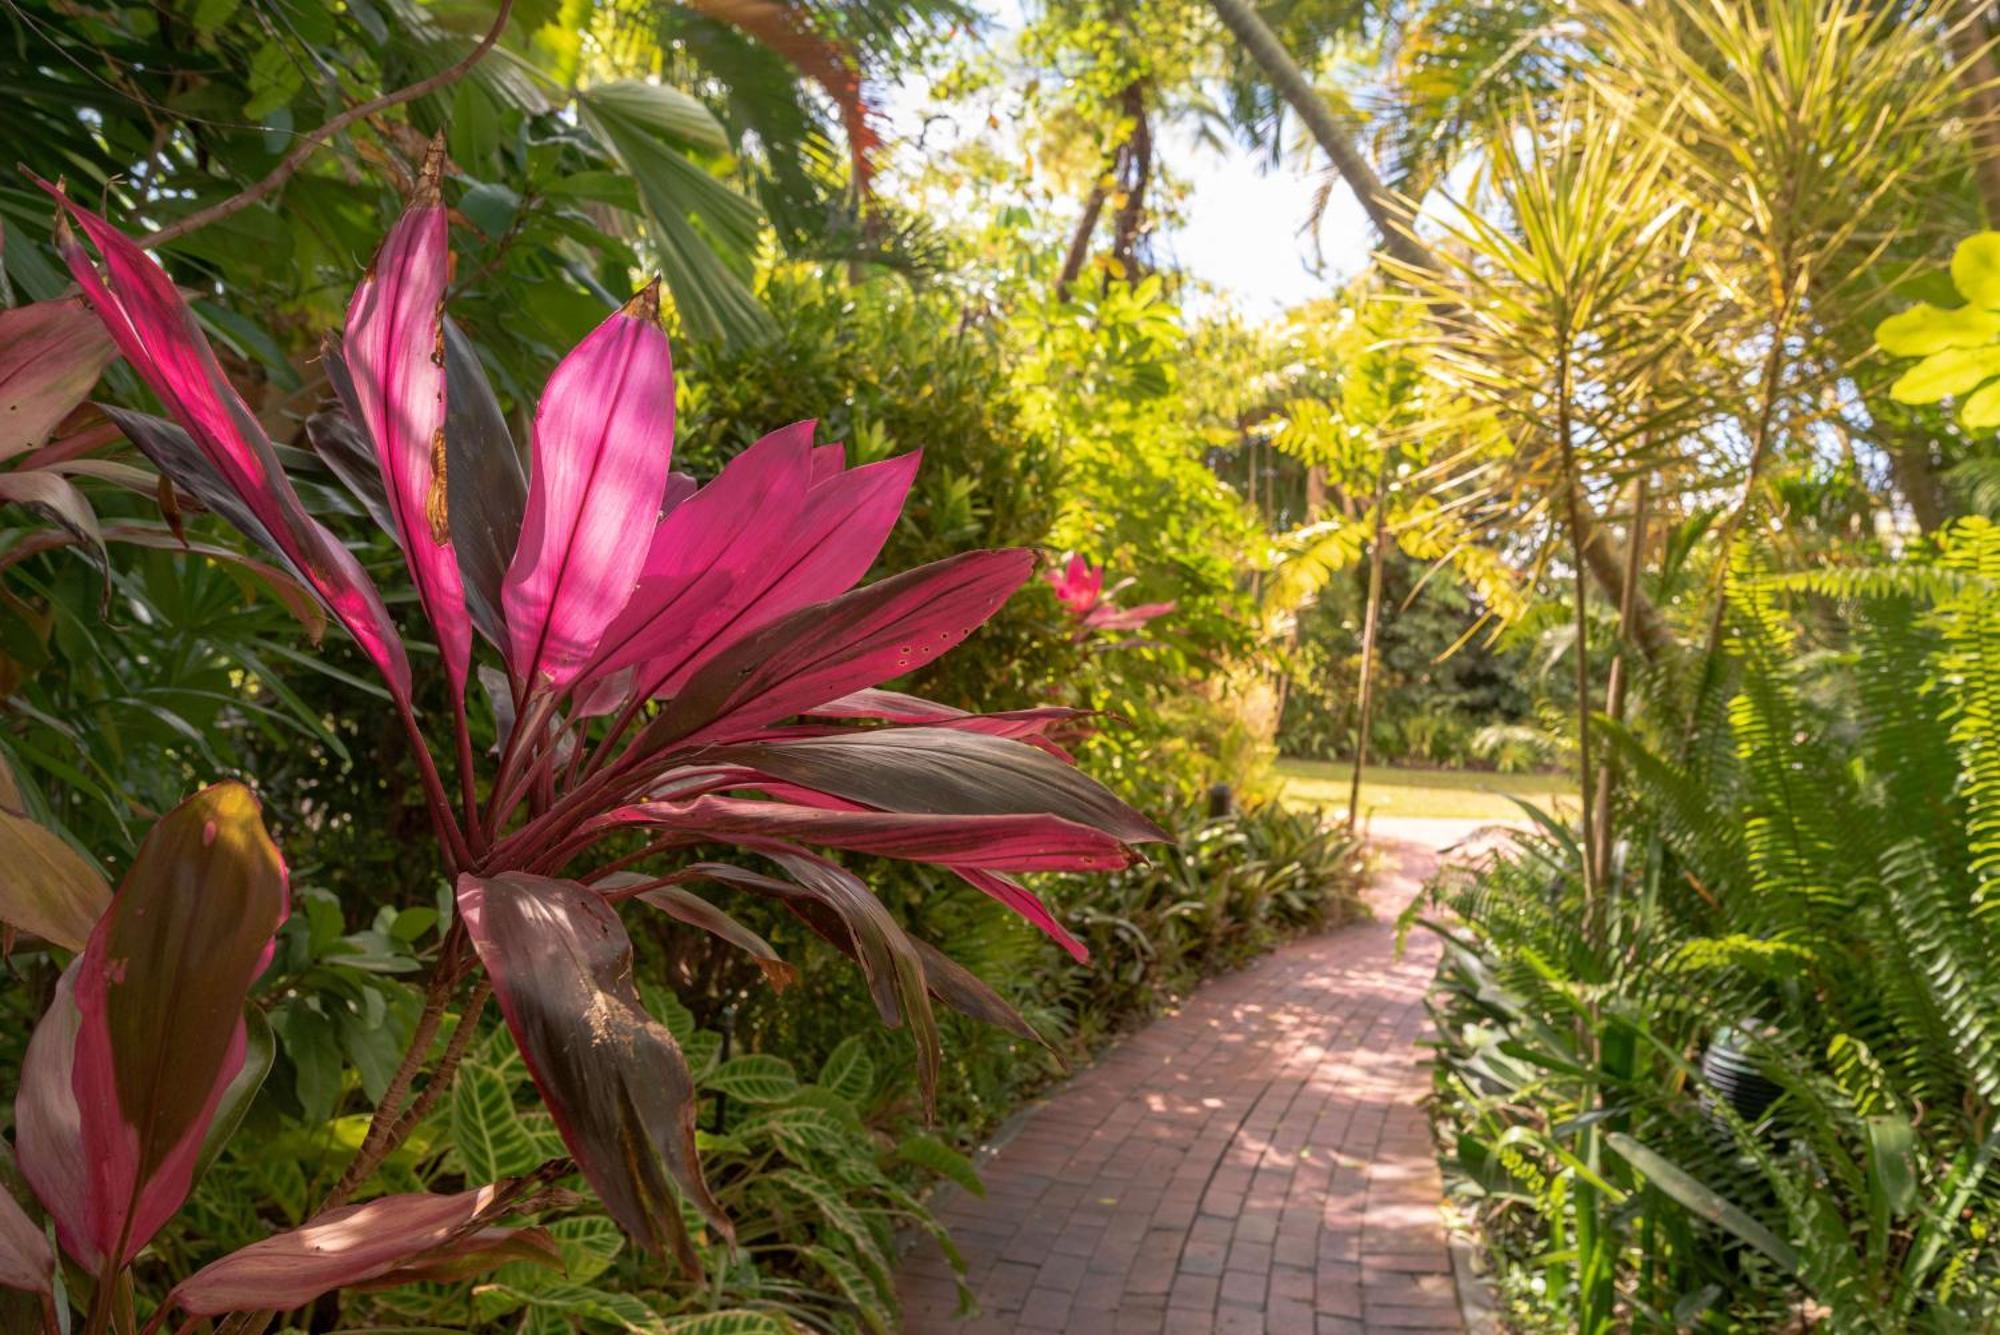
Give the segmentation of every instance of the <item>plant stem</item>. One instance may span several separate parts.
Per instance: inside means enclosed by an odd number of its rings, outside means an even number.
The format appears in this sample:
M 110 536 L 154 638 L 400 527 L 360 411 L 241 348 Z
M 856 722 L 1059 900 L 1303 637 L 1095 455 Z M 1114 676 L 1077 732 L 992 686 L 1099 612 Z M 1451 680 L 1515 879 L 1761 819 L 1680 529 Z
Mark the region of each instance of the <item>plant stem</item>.
M 491 979 L 481 976 L 466 999 L 458 1023 L 436 1069 L 430 1079 L 398 1120 L 390 1136 L 391 1150 L 407 1138 L 429 1113 L 449 1087 L 476 1031 L 477 1021 L 492 990 Z
M 471 862 L 469 850 L 453 816 L 451 802 L 422 733 L 406 703 L 398 700 L 398 711 L 416 758 L 435 830 L 446 857 L 447 873 L 455 879 L 457 872 Z
M 486 841 L 483 837 L 476 791 L 474 758 L 464 697 L 454 692 L 454 727 L 457 744 L 457 757 L 465 835 L 472 854 L 484 854 Z
M 458 81 L 473 69 L 497 43 L 510 18 L 513 0 L 501 0 L 492 26 L 473 49 L 456 63 L 423 80 L 349 108 L 305 136 L 298 146 L 261 180 L 237 194 L 180 219 L 136 241 L 141 248 L 151 248 L 172 242 L 202 227 L 238 213 L 278 189 L 326 142 L 348 127 L 378 113 L 418 99 Z

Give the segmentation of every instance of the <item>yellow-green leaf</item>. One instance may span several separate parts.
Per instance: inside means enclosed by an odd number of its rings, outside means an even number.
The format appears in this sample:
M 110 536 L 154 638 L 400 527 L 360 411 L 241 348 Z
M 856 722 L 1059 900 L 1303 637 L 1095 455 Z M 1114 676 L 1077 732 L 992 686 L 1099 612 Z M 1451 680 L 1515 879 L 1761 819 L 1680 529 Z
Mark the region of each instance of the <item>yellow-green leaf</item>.
M 2000 309 L 2000 232 L 1984 231 L 1968 237 L 1955 248 L 1950 268 L 1954 284 L 1966 299 L 1978 306 Z
M 2000 347 L 1951 348 L 1927 357 L 1902 375 L 1891 388 L 1891 394 L 1897 401 L 1912 404 L 1931 403 L 1948 396 L 1967 393 L 2000 371 Z
M 2000 311 L 1968 305 L 1952 309 L 1921 303 L 1881 321 L 1876 330 L 1877 341 L 1886 352 L 1898 356 L 1926 357 L 1948 349 L 1976 347 L 1991 343 L 2000 333 Z
M 1989 429 L 2000 425 L 2000 379 L 1990 382 L 1969 396 L 1960 408 L 1959 418 L 1965 427 L 1976 430 Z

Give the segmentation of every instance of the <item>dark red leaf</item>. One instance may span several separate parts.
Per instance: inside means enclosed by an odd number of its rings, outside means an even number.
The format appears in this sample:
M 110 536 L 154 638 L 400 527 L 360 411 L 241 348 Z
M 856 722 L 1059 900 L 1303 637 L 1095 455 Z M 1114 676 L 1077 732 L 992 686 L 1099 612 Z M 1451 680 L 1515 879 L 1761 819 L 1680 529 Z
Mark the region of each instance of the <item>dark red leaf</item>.
M 1102 831 L 1125 843 L 1170 841 L 1167 833 L 1083 773 L 1036 748 L 1017 741 L 940 726 L 852 730 L 816 737 L 726 745 L 703 753 L 702 762 L 744 767 L 783 781 L 838 796 L 883 811 L 959 815 L 1050 814 Z
M 938 815 L 836 810 L 778 802 L 709 796 L 686 802 L 649 802 L 623 808 L 599 818 L 586 828 L 607 829 L 620 824 L 642 824 L 721 842 L 744 842 L 761 838 L 838 848 L 884 857 L 1004 871 L 1110 871 L 1131 865 L 1138 855 L 1114 837 L 1060 817 L 1044 815 Z
M 856 690 L 876 685 L 928 663 L 986 621 L 1032 572 L 1034 553 L 1019 549 L 970 552 L 903 573 L 789 614 L 738 639 L 698 670 L 664 713 L 635 739 L 633 755 L 644 757 L 749 732 Z
M 673 1188 L 687 1196 L 725 1237 L 732 1232 L 701 1176 L 694 1143 L 696 1104 L 693 1080 L 680 1049 L 664 1026 L 647 1014 L 633 984 L 631 943 L 614 909 L 596 892 L 574 883 L 509 871 L 486 879 L 464 874 L 457 885 L 462 919 L 492 980 L 504 1017 L 567 1146 L 613 1218 L 655 1253 L 671 1249 L 690 1272 L 700 1273 Z

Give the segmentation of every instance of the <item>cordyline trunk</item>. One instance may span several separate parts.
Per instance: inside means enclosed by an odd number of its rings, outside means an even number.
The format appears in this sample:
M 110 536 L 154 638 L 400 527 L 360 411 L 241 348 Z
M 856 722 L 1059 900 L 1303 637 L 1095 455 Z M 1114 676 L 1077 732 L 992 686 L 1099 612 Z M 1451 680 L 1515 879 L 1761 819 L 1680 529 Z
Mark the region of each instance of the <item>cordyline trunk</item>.
M 1436 271 L 1438 267 L 1427 247 L 1403 227 L 1395 200 L 1306 77 L 1247 0 L 1209 0 L 1213 9 L 1300 117 L 1368 215 L 1389 255 L 1409 268 Z M 1624 581 L 1625 561 L 1587 500 L 1579 495 L 1568 508 L 1579 528 L 1576 535 L 1588 573 L 1612 601 L 1622 606 L 1628 601 Z M 1631 590 L 1633 635 L 1648 659 L 1657 659 L 1672 648 L 1676 640 L 1656 607 L 1640 590 Z

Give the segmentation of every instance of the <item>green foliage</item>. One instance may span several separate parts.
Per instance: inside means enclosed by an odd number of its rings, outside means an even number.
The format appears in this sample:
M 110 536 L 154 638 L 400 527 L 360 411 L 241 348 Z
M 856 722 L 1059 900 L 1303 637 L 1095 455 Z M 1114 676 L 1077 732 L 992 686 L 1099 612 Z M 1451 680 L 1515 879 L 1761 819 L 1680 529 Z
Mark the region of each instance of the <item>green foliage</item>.
M 1447 950 L 1436 1000 L 1445 1041 L 1438 1079 L 1458 1193 L 1484 1218 L 1523 1318 L 1592 1324 L 1592 1266 L 1640 1326 L 1764 1328 L 1807 1299 L 1839 1330 L 1977 1329 L 2000 1311 L 2000 1257 L 1991 1249 L 1991 1117 L 2000 1086 L 1999 975 L 1988 900 L 2000 835 L 1992 816 L 2000 649 L 1994 612 L 2000 529 L 1969 519 L 1942 532 L 1935 555 L 1902 578 L 1843 585 L 1827 652 L 1808 653 L 1781 580 L 1738 579 L 1728 642 L 1738 685 L 1679 745 L 1611 727 L 1606 734 L 1629 773 L 1621 862 L 1603 938 L 1585 934 L 1577 847 L 1555 826 L 1437 889 Z M 1776 1098 L 1766 1107 L 1731 1103 L 1721 1083 L 1728 1061 L 1754 1069 Z

